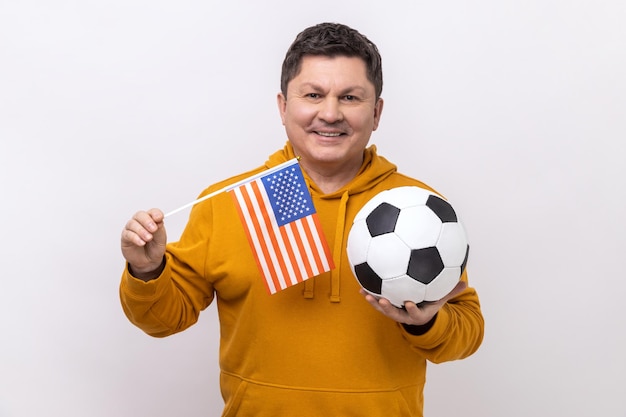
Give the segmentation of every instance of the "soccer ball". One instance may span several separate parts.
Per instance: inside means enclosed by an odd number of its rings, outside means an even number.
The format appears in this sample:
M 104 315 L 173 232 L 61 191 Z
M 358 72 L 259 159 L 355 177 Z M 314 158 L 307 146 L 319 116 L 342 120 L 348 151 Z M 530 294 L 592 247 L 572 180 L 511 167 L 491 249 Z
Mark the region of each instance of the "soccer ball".
M 469 248 L 466 233 L 453 208 L 446 200 L 428 190 L 415 186 L 405 186 L 382 191 L 365 204 L 357 214 L 349 232 L 347 244 L 347 255 L 353 272 L 360 285 L 373 296 L 387 298 L 394 306 L 403 307 L 406 301 L 419 303 L 439 300 L 449 293 L 457 284 L 467 263 Z

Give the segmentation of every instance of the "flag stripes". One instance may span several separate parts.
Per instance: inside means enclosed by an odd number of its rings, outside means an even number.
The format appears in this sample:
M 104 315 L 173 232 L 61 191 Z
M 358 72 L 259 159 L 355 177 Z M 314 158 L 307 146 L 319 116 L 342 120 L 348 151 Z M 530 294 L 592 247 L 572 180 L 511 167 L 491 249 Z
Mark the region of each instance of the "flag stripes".
M 310 202 L 312 213 L 294 220 L 282 221 L 282 226 L 277 219 L 277 214 L 272 204 L 277 205 L 273 196 L 269 196 L 264 180 L 275 184 L 274 179 L 268 179 L 269 174 L 241 185 L 231 190 L 257 263 L 261 272 L 265 279 L 268 292 L 271 294 L 301 282 L 311 277 L 330 270 L 334 267 L 328 246 L 322 233 L 321 224 Z M 296 162 L 297 173 L 302 174 Z M 282 170 L 276 177 L 283 177 Z M 284 175 L 295 175 L 286 171 Z M 309 200 L 308 189 L 305 193 Z M 286 215 L 281 211 L 283 219 Z M 290 183 L 290 188 L 296 188 Z

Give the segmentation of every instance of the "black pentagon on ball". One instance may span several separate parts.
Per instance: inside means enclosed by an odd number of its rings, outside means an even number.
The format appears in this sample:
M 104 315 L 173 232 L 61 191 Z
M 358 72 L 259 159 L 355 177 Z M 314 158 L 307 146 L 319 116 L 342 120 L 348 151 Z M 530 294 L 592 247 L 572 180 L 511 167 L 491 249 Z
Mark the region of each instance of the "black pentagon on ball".
M 432 195 L 427 199 L 426 205 L 441 219 L 442 223 L 451 222 L 457 222 L 457 216 L 454 210 L 450 204 L 446 201 L 439 197 Z
M 425 248 L 412 250 L 410 255 L 407 272 L 410 277 L 424 284 L 428 284 L 438 276 L 444 268 L 444 264 L 436 247 Z
M 354 266 L 354 271 L 358 281 L 365 289 L 373 293 L 377 294 L 381 294 L 382 284 L 382 280 L 372 269 L 367 263 L 362 263 Z
M 400 209 L 388 203 L 384 202 L 371 211 L 371 212 L 366 219 L 366 223 L 369 231 L 372 237 L 378 236 L 384 234 L 393 232 L 400 213 Z

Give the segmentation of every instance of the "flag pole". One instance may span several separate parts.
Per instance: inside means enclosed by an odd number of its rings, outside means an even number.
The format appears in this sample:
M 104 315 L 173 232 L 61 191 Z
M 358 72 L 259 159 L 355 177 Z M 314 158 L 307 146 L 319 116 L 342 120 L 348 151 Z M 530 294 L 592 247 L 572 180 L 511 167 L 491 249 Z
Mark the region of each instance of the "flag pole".
M 298 162 L 299 156 L 276 166 L 260 172 L 235 183 L 215 191 L 202 197 L 181 206 L 165 214 L 164 217 L 165 218 L 177 213 L 224 192 L 229 191 L 240 186 L 241 185 L 255 180 L 263 176 L 273 173 Z

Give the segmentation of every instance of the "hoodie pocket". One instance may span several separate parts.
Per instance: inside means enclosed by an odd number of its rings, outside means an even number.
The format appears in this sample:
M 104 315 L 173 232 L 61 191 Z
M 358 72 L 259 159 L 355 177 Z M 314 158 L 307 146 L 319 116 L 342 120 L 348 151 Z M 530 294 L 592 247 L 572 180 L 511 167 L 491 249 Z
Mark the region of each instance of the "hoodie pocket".
M 221 373 L 222 390 L 226 403 L 222 417 L 311 417 L 330 416 L 353 417 L 413 417 L 422 415 L 421 400 L 417 387 L 411 387 L 395 390 L 369 391 L 344 391 L 320 390 L 261 384 L 244 380 L 237 376 Z

